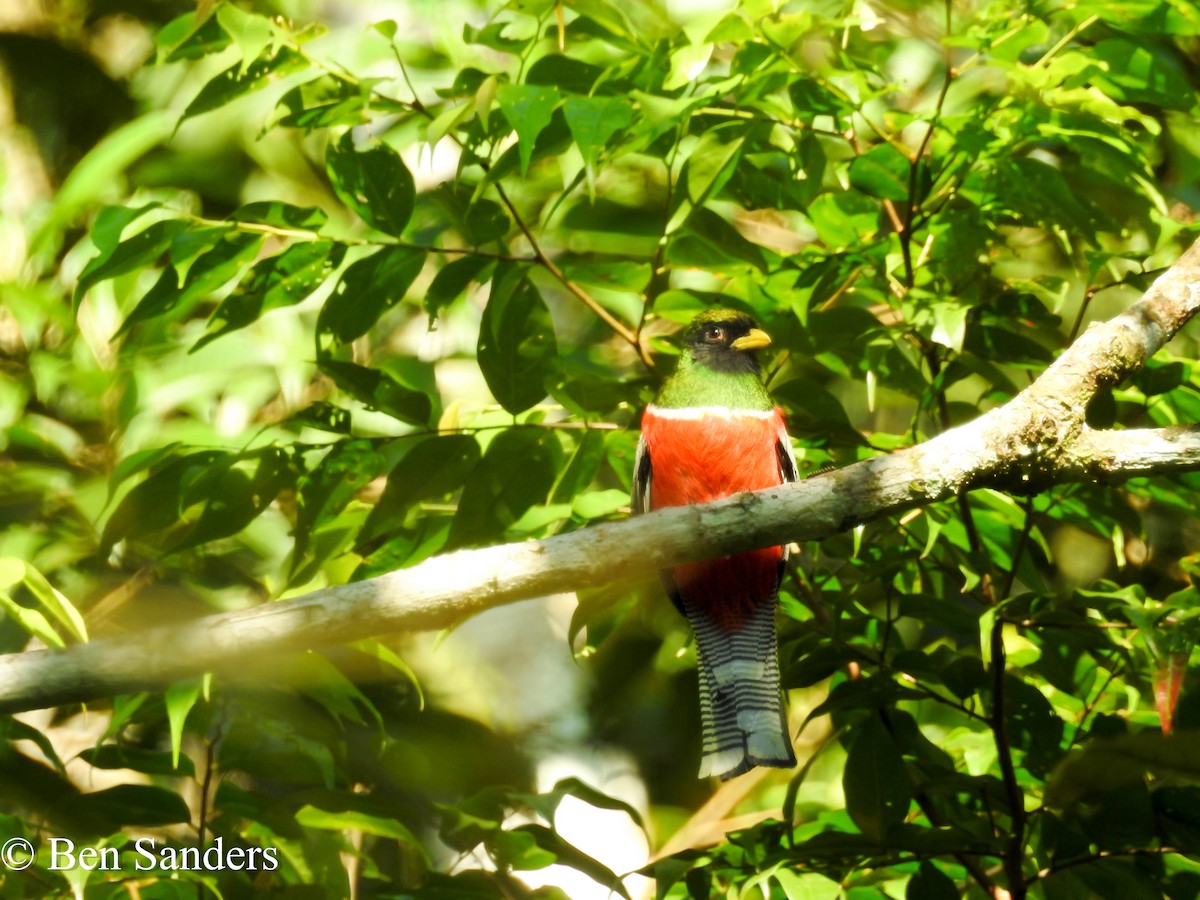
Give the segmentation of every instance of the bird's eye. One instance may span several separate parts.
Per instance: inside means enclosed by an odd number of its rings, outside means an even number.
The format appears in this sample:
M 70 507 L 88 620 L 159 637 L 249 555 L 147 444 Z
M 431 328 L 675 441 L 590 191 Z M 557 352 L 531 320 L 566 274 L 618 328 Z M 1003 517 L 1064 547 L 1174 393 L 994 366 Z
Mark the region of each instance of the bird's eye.
M 716 325 L 708 325 L 704 331 L 704 340 L 708 343 L 720 343 L 724 342 L 726 337 L 725 330 L 722 326 Z

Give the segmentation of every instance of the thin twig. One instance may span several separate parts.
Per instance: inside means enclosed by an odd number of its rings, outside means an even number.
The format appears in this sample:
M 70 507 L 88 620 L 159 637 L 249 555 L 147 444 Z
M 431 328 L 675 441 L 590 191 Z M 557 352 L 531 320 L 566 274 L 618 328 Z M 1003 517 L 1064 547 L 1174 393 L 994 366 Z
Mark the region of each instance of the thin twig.
M 467 247 L 460 248 L 435 246 L 406 241 L 388 237 L 380 238 L 331 238 L 314 229 L 285 228 L 263 223 L 234 220 L 218 220 L 192 215 L 183 215 L 183 219 L 198 225 L 209 227 L 223 227 L 246 233 L 309 241 L 330 240 L 348 246 L 382 246 L 412 249 L 435 254 L 473 256 L 501 261 L 529 263 L 539 262 L 535 256 L 521 256 Z
M 907 285 L 910 290 L 915 285 L 915 270 L 913 264 L 911 247 L 914 230 L 913 224 L 920 204 L 917 195 L 920 184 L 920 174 L 925 154 L 928 149 L 942 112 L 954 74 L 949 57 L 950 51 L 948 47 L 944 78 L 931 119 L 909 167 L 908 196 L 903 226 L 899 231 Z M 946 35 L 951 34 L 951 0 L 947 0 L 945 5 L 946 13 Z
M 1105 694 L 1109 685 L 1121 669 L 1114 658 L 1120 654 L 1114 653 L 1112 658 L 1103 659 L 1110 666 L 1106 670 L 1106 676 L 1095 694 L 1086 701 L 1067 746 L 1069 749 L 1075 746 L 1082 735 L 1087 720 Z
M 1006 651 L 1003 638 L 1004 622 L 997 616 L 992 625 L 990 637 L 991 660 L 993 680 L 993 705 L 991 717 L 991 727 L 995 740 L 1002 781 L 1009 805 L 1011 830 L 1003 857 L 1003 861 L 1009 894 L 1015 900 L 1021 900 L 1026 896 L 1027 890 L 1023 869 L 1026 816 L 1023 792 L 1017 779 L 1007 721 Z
M 1025 498 L 1023 504 L 1025 516 L 1022 530 L 1013 553 L 1011 566 L 1006 574 L 1004 585 L 998 595 L 1000 599 L 1006 599 L 1010 594 L 1015 581 L 1020 561 L 1030 538 L 1033 525 L 1033 506 L 1034 498 L 1032 496 Z
M 557 265 L 549 258 L 505 191 L 498 182 L 493 182 L 493 186 L 505 206 L 530 245 L 537 262 L 565 288 L 601 319 L 617 334 L 634 348 L 645 365 L 650 369 L 654 369 L 654 363 L 647 349 L 640 343 L 637 333 L 621 322 L 586 292 L 567 277 Z
M 801 120 L 777 118 L 761 113 L 739 108 L 731 108 L 708 106 L 694 111 L 693 115 L 705 115 L 722 116 L 769 123 L 792 128 L 843 140 L 852 140 L 846 133 L 830 129 L 817 128 Z
M 1049 49 L 1033 64 L 1033 68 L 1043 68 L 1060 51 L 1085 30 L 1100 19 L 1098 15 L 1092 14 L 1083 19 L 1065 33 L 1062 38 Z
M 1183 853 L 1178 849 L 1170 846 L 1154 848 L 1134 848 L 1126 850 L 1112 851 L 1104 850 L 1089 854 L 1045 867 L 1030 877 L 1029 881 L 1042 880 L 1063 870 L 1111 858 L 1134 857 L 1151 857 Z

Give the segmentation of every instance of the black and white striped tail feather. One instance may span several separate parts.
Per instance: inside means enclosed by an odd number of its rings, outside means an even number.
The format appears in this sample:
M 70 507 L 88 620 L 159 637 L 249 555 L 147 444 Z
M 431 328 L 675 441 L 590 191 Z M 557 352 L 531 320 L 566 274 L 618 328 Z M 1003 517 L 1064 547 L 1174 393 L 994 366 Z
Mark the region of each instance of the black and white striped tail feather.
M 746 619 L 740 631 L 725 631 L 703 612 L 685 603 L 686 613 L 697 639 L 702 727 L 702 757 L 699 776 L 717 775 L 726 780 L 758 766 L 791 767 L 796 765 L 781 694 L 776 645 L 775 610 L 776 600 L 773 596 L 768 602 L 761 603 Z

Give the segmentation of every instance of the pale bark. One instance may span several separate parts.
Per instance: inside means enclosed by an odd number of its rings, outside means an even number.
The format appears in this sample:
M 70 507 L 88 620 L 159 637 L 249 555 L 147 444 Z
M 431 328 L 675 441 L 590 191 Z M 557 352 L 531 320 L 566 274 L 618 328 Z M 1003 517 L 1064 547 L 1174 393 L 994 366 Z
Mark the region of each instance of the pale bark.
M 1186 427 L 1129 431 L 1097 431 L 1085 425 L 1088 402 L 1144 365 L 1200 308 L 1200 245 L 1198 241 L 1129 309 L 1108 322 L 1094 324 L 1031 385 L 1010 402 L 916 447 L 871 459 L 800 483 L 698 506 L 663 510 L 636 519 L 602 524 L 557 537 L 447 554 L 371 580 L 320 590 L 300 598 L 57 650 L 41 650 L 0 657 L 0 713 L 82 701 L 132 690 L 159 687 L 177 679 L 209 671 L 238 672 L 270 655 L 344 642 L 394 631 L 440 628 L 496 605 L 595 585 L 685 562 L 784 542 L 815 540 L 866 522 L 986 486 L 1023 493 L 1065 481 L 1117 482 L 1128 477 L 1176 473 L 1200 468 L 1200 428 Z

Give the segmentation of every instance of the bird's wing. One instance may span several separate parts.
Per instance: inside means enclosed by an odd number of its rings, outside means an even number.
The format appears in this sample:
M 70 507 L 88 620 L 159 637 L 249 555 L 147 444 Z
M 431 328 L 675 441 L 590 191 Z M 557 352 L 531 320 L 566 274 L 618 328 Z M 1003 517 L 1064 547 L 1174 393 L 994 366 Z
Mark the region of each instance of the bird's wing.
M 784 483 L 794 482 L 799 480 L 797 463 L 782 411 L 779 407 L 775 407 L 778 419 L 776 450 L 779 461 L 781 477 Z
M 783 483 L 795 482 L 799 480 L 798 467 L 791 442 L 781 408 L 776 407 L 776 411 L 778 420 L 776 446 L 776 452 L 779 462 L 781 477 Z M 781 580 L 789 554 L 789 546 L 784 543 L 779 569 L 779 576 Z
M 634 475 L 631 496 L 633 513 L 640 514 L 651 510 L 651 501 L 652 465 L 650 453 L 644 435 L 639 440 L 635 457 Z M 659 571 L 659 576 L 665 590 L 672 602 L 680 612 L 686 615 L 683 601 L 670 569 L 664 569 Z
M 633 511 L 636 515 L 650 511 L 652 469 L 651 458 L 644 435 L 639 438 L 635 459 L 634 474 L 631 499 Z

